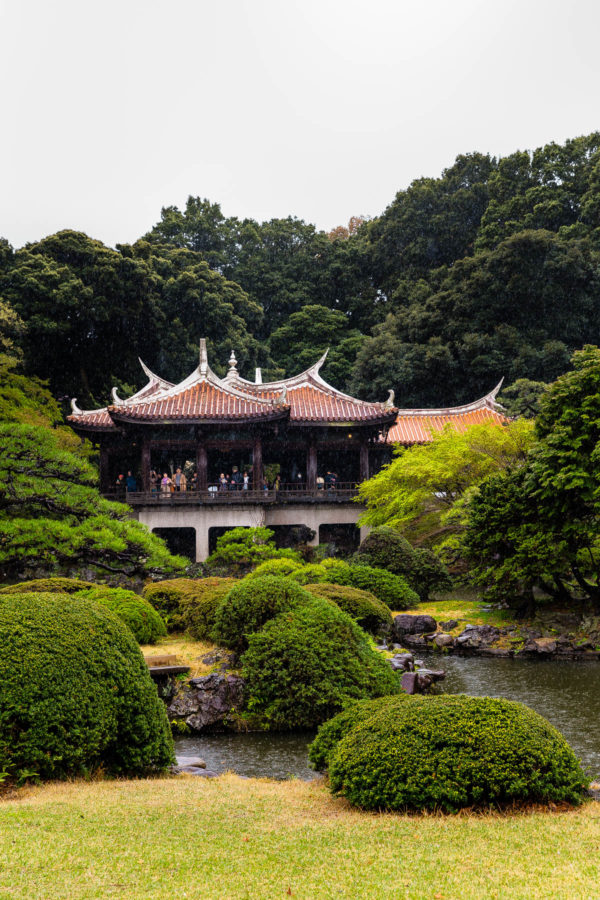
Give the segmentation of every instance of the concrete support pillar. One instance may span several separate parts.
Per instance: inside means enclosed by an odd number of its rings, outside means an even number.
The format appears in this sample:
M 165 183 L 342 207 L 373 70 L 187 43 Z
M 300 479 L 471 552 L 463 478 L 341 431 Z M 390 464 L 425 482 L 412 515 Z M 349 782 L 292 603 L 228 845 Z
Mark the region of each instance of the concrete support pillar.
M 195 531 L 196 562 L 204 562 L 209 555 L 209 531 L 207 524 L 203 523 L 200 527 L 196 526 Z
M 263 475 L 262 441 L 260 437 L 256 437 L 254 441 L 253 452 L 253 488 L 256 492 L 262 489 Z
M 141 472 L 142 490 L 146 492 L 150 491 L 151 450 L 149 440 L 145 439 L 142 441 L 141 458 Z
M 311 439 L 307 448 L 306 471 L 306 475 L 307 489 L 312 491 L 316 490 L 317 468 L 317 449 L 313 438 Z
M 106 493 L 110 490 L 109 477 L 109 455 L 106 449 L 101 446 L 99 453 L 99 471 L 100 493 Z
M 360 482 L 364 481 L 368 479 L 370 475 L 369 466 L 369 445 L 366 441 L 362 441 L 360 445 L 359 472 Z
M 361 526 L 360 529 L 360 542 L 362 543 L 366 538 L 369 534 L 371 530 L 371 526 Z
M 202 444 L 197 444 L 196 451 L 196 465 L 198 477 L 198 489 L 201 491 L 206 491 L 208 487 L 208 463 L 206 447 Z

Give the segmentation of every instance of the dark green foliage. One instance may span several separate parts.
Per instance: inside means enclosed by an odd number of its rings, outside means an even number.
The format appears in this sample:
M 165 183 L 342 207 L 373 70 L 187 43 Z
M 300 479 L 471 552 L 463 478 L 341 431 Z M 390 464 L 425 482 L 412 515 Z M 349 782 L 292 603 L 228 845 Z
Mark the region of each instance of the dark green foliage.
M 199 579 L 182 578 L 167 580 L 147 585 L 144 590 L 144 596 L 161 614 L 170 630 L 188 629 L 192 635 L 200 639 L 205 639 L 209 637 L 213 627 L 216 610 L 223 599 L 236 581 L 229 578 L 210 577 Z
M 451 811 L 474 805 L 502 804 L 525 801 L 581 802 L 586 781 L 585 775 L 573 752 L 561 734 L 542 717 L 524 705 L 509 700 L 447 695 L 435 697 L 414 697 L 408 702 L 390 706 L 357 725 L 339 743 L 328 761 L 331 790 L 346 797 L 353 805 L 371 810 L 440 809 Z
M 0 574 L 11 579 L 23 572 L 72 574 L 93 569 L 102 573 L 138 577 L 157 572 L 169 573 L 184 569 L 184 560 L 169 553 L 163 542 L 130 516 L 130 509 L 123 504 L 111 503 L 100 496 L 96 486 L 97 476 L 92 466 L 72 449 L 65 449 L 60 430 L 14 422 L 0 425 Z
M 266 623 L 262 630 L 248 637 L 249 647 L 242 659 L 243 675 L 246 679 L 248 712 L 265 728 L 280 729 L 308 728 L 320 724 L 342 709 L 349 701 L 398 693 L 400 689 L 399 680 L 387 662 L 373 650 L 366 634 L 350 617 L 328 602 L 313 598 L 308 601 Z
M 98 585 L 74 594 L 74 600 L 81 598 L 91 600 L 100 604 L 113 612 L 129 627 L 139 644 L 154 644 L 160 638 L 167 634 L 166 626 L 159 614 L 149 602 L 132 591 L 120 588 L 111 588 L 106 586 Z
M 291 559 L 283 558 L 285 559 L 271 559 L 259 564 L 247 577 L 252 578 L 261 577 L 265 575 L 275 575 L 285 577 L 290 576 L 304 568 L 301 562 Z
M 357 701 L 321 725 L 315 738 L 309 748 L 309 760 L 312 767 L 320 772 L 329 768 L 329 761 L 338 744 L 356 725 L 368 720 L 382 710 L 387 710 L 409 698 L 409 694 L 401 693 L 396 695 L 386 696 L 371 700 Z
M 406 610 L 415 607 L 419 602 L 419 597 L 408 585 L 405 579 L 386 570 L 365 565 L 356 565 L 338 564 L 327 569 L 323 580 L 329 583 L 347 585 L 372 592 L 376 597 L 394 611 Z
M 396 530 L 387 526 L 381 526 L 373 529 L 361 544 L 354 557 L 357 562 L 377 568 L 386 569 L 391 572 L 404 577 L 412 590 L 418 594 L 421 601 L 427 600 L 432 591 L 446 591 L 451 589 L 452 585 L 448 571 L 436 554 L 427 549 L 415 548 Z
M 309 599 L 306 591 L 294 581 L 286 577 L 266 575 L 262 577 L 248 578 L 234 585 L 216 611 L 215 624 L 212 634 L 216 642 L 237 651 L 242 651 L 247 647 L 249 635 L 259 631 L 265 623 L 281 613 L 293 608 Z
M 89 589 L 103 586 L 94 583 L 76 579 L 57 577 L 51 577 L 51 578 L 37 579 L 6 586 L 0 588 L 0 594 L 27 593 L 38 593 L 42 592 L 72 594 Z
M 275 533 L 270 529 L 263 527 L 250 528 L 242 527 L 237 527 L 225 533 L 217 539 L 217 549 L 206 559 L 206 567 L 216 574 L 225 575 L 245 575 L 253 568 L 264 561 L 272 559 L 286 559 L 298 561 L 300 558 L 297 552 L 286 548 L 278 549 L 273 539 Z
M 369 591 L 349 586 L 327 583 L 307 584 L 306 590 L 315 596 L 332 601 L 343 611 L 352 617 L 363 629 L 374 634 L 389 630 L 392 620 L 390 608 Z
M 588 346 L 573 356 L 573 370 L 559 378 L 543 395 L 536 424 L 537 440 L 522 467 L 486 480 L 467 507 L 467 526 L 464 542 L 465 549 L 475 567 L 474 574 L 479 584 L 486 586 L 492 594 L 532 606 L 534 602 L 534 588 L 540 589 L 560 602 L 587 600 L 600 609 L 600 466 L 600 349 Z
M 107 772 L 139 774 L 166 768 L 173 760 L 173 744 L 165 711 L 136 642 L 128 628 L 111 612 L 98 604 L 82 599 L 77 602 L 64 594 L 7 594 L 0 604 L 0 769 L 5 769 L 16 779 L 23 770 L 36 773 L 40 778 L 59 778 L 84 774 L 100 766 Z

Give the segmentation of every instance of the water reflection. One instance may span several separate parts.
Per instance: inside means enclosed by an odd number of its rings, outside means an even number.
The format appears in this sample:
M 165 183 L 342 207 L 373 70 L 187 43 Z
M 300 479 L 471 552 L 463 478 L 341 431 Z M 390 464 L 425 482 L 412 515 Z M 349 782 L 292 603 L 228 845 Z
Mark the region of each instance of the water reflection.
M 315 778 L 317 774 L 308 766 L 307 748 L 314 736 L 314 732 L 279 733 L 214 734 L 175 738 L 176 755 L 200 756 L 207 762 L 207 768 L 220 773 L 230 770 L 240 775 L 252 777 L 267 777 L 281 779 L 292 777 L 308 780 Z
M 452 657 L 444 657 L 441 666 L 447 671 L 443 689 L 446 693 L 465 693 L 478 696 L 502 697 L 523 702 L 544 716 L 562 732 L 576 753 L 594 777 L 600 775 L 600 718 L 596 706 L 600 689 L 600 665 L 596 662 L 582 662 L 472 658 Z

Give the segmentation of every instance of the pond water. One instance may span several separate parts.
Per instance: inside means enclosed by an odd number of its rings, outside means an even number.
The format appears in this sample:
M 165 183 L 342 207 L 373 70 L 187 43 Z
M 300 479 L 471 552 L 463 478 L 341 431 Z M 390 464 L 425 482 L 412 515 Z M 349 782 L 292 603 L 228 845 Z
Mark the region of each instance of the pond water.
M 543 715 L 562 732 L 593 777 L 600 776 L 600 717 L 597 704 L 600 696 L 600 666 L 599 662 L 581 663 L 577 662 L 447 657 L 434 656 L 426 661 L 433 667 L 446 669 L 446 679 L 443 685 L 444 692 L 503 697 L 523 702 Z M 220 773 L 229 770 L 245 776 L 285 779 L 291 776 L 309 780 L 317 775 L 308 767 L 307 748 L 313 737 L 313 732 L 289 733 L 212 734 L 177 738 L 175 742 L 177 755 L 198 755 L 205 759 L 208 768 Z

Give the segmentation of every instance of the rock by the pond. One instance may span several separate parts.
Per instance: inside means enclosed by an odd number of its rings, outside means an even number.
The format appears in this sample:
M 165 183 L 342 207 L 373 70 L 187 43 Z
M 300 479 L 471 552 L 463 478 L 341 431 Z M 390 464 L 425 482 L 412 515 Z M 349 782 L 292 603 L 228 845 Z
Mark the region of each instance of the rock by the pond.
M 200 661 L 206 665 L 215 665 L 220 662 L 220 671 L 226 671 L 236 667 L 238 663 L 238 658 L 235 652 L 222 649 L 219 648 L 200 657 Z
M 408 653 L 402 653 L 400 654 L 395 654 L 389 661 L 390 664 L 393 670 L 398 671 L 414 671 L 414 658 L 412 654 Z
M 167 713 L 170 720 L 184 720 L 191 730 L 198 732 L 210 727 L 226 726 L 232 714 L 242 709 L 244 690 L 244 680 L 238 675 L 214 673 L 209 675 L 193 678 L 187 683 L 178 686 L 167 708 Z
M 447 621 L 439 623 L 440 627 L 445 631 L 451 631 L 459 625 L 458 620 L 452 619 Z
M 432 617 L 427 615 L 420 615 L 400 614 L 394 617 L 393 629 L 395 637 L 401 639 L 408 634 L 419 634 L 435 632 L 437 628 L 436 620 Z
M 174 767 L 172 771 L 175 774 L 187 774 L 196 776 L 209 778 L 218 777 L 218 773 L 211 770 L 193 767 Z
M 489 625 L 467 625 L 461 634 L 456 637 L 454 643 L 455 649 L 459 652 L 467 652 L 473 650 L 479 650 L 484 647 L 488 647 L 498 639 L 501 633 L 500 629 Z
M 434 646 L 440 649 L 448 648 L 454 646 L 454 638 L 449 634 L 443 633 L 439 633 L 434 636 L 433 641 Z
M 402 687 L 405 692 L 409 694 L 424 694 L 428 693 L 436 682 L 445 679 L 445 672 L 436 670 L 421 669 L 417 672 L 405 672 L 402 677 Z
M 177 766 L 182 767 L 202 768 L 206 768 L 206 763 L 201 757 L 196 757 L 176 756 L 176 762 Z

